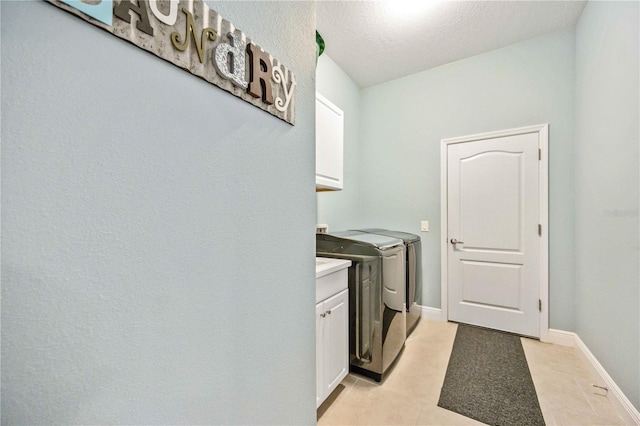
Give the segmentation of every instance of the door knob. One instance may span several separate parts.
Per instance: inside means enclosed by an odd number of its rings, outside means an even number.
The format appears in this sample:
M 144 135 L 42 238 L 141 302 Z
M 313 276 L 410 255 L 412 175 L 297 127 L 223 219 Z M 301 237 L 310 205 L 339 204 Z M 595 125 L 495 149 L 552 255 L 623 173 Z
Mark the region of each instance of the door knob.
M 452 238 L 450 241 L 451 243 L 455 245 L 456 244 L 464 244 L 464 242 L 463 241 L 459 241 L 455 238 Z

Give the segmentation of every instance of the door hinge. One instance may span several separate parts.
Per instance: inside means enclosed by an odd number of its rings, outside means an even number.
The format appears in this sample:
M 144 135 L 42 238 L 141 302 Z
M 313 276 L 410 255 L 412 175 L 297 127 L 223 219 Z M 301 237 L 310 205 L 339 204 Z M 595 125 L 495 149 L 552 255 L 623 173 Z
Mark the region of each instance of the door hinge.
M 539 301 L 539 312 L 542 312 L 542 302 L 540 298 Z
M 538 224 L 538 235 L 541 236 L 542 234 L 542 225 L 540 224 Z
M 540 161 L 542 156 L 540 147 L 538 151 L 539 157 L 539 161 Z

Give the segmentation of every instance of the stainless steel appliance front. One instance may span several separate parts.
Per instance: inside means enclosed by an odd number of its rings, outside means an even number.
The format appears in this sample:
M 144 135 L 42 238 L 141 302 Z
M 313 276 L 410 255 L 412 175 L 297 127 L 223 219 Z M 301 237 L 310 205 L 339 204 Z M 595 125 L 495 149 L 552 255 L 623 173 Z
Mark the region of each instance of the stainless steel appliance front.
M 419 321 L 421 315 L 422 291 L 422 267 L 421 240 L 418 235 L 408 233 L 400 231 L 395 231 L 377 228 L 367 228 L 369 229 L 356 230 L 356 232 L 360 232 L 376 234 L 401 239 L 405 243 L 406 267 L 406 302 L 407 316 L 406 333 L 408 337 Z
M 318 256 L 343 258 L 353 261 L 349 271 L 350 329 L 350 358 L 351 370 L 380 381 L 401 352 L 406 336 L 405 281 L 405 249 L 402 240 L 386 238 L 377 238 L 358 233 L 318 234 L 316 252 Z

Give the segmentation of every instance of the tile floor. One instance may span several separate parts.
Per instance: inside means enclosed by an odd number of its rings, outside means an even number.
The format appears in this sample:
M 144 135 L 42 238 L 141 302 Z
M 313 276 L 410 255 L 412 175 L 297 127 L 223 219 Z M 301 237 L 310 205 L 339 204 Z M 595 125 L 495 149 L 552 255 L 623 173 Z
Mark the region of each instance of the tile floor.
M 454 323 L 430 321 L 423 318 L 408 339 L 401 357 L 384 382 L 379 384 L 360 376 L 349 374 L 334 393 L 318 408 L 318 425 L 464 425 L 483 424 L 474 420 L 441 408 L 437 404 L 453 344 L 457 327 Z M 596 394 L 590 383 L 596 383 L 588 368 L 573 348 L 541 343 L 535 340 L 522 338 L 523 345 L 546 424 L 551 425 L 623 425 L 624 421 L 607 398 Z

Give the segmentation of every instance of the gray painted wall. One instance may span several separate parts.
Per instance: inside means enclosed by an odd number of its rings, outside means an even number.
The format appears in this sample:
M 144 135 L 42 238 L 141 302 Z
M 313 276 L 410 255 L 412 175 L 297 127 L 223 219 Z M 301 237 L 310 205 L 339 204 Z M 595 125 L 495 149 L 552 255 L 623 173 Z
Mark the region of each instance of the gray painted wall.
M 316 90 L 344 111 L 344 185 L 342 191 L 321 192 L 317 193 L 317 217 L 318 223 L 327 223 L 330 231 L 352 229 L 361 226 L 361 212 L 360 157 L 361 148 L 359 135 L 360 131 L 360 91 L 358 87 L 351 79 L 328 55 L 324 54 L 318 59 Z
M 403 230 L 421 235 L 423 243 L 423 305 L 440 308 L 440 153 L 441 139 L 544 123 L 550 123 L 550 322 L 552 328 L 573 330 L 574 237 L 573 206 L 574 72 L 574 32 L 570 30 L 538 38 L 362 90 L 360 171 L 362 196 L 362 225 Z M 420 233 L 420 220 L 430 220 L 430 233 Z
M 639 20 L 639 2 L 588 2 L 576 30 L 576 267 L 576 332 L 635 406 L 640 410 L 640 315 L 639 220 L 638 216 L 639 198 L 638 174 L 639 170 L 640 113 Z
M 297 74 L 297 126 L 292 126 L 150 54 L 44 2 L 1 2 L 2 104 L 2 423 L 11 424 L 121 424 L 315 424 L 314 224 L 316 219 L 314 185 L 314 46 L 315 6 L 310 2 L 210 4 Z

